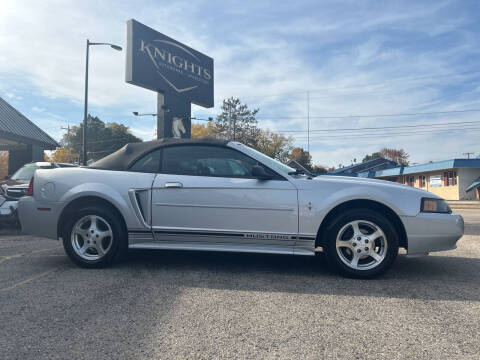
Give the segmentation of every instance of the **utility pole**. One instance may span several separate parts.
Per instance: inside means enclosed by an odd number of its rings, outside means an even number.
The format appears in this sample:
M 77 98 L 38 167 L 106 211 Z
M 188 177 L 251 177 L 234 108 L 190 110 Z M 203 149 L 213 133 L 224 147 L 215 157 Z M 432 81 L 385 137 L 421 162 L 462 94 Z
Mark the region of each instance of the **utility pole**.
M 307 150 L 309 154 L 309 128 L 310 110 L 310 95 L 308 90 L 307 93 Z
M 71 163 L 71 150 L 70 133 L 70 127 L 68 124 L 67 128 L 63 127 L 61 127 L 61 129 L 67 130 L 67 162 L 70 163 Z
M 471 152 L 465 152 L 467 153 L 463 153 L 463 155 L 467 155 L 467 158 L 470 159 L 470 155 L 473 155 L 475 153 Z
M 87 129 L 88 107 L 88 80 L 89 58 L 89 48 L 90 44 L 89 39 L 87 39 L 86 54 L 86 60 L 85 83 L 84 107 L 83 129 L 82 160 L 82 164 L 87 167 Z
M 236 137 L 235 121 L 236 120 L 232 119 L 232 103 L 229 103 L 229 125 L 230 139 L 233 139 L 234 142 Z M 233 132 L 232 129 L 232 123 L 233 125 Z
M 233 117 L 233 141 L 236 141 L 236 117 Z

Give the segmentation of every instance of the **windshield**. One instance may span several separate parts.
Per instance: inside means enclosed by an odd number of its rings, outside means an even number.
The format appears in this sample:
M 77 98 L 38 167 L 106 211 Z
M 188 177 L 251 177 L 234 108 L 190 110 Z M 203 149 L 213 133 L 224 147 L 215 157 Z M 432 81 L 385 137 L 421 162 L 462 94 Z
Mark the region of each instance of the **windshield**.
M 236 142 L 236 144 L 241 146 L 243 151 L 247 154 L 250 155 L 270 168 L 274 170 L 279 171 L 285 173 L 295 172 L 296 170 L 284 164 L 279 161 L 272 158 L 256 150 L 242 144 Z
M 42 166 L 40 167 L 34 164 L 29 164 L 25 165 L 12 175 L 11 179 L 14 180 L 18 180 L 22 181 L 22 180 L 26 181 L 30 181 L 33 176 L 36 169 L 40 168 L 45 169 L 49 169 L 54 167 L 52 166 Z

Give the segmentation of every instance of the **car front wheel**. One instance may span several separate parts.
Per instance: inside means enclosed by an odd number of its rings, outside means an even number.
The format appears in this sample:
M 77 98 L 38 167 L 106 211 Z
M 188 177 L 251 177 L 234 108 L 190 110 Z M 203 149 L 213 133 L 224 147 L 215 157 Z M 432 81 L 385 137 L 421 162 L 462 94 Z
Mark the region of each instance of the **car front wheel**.
M 126 249 L 126 240 L 122 225 L 109 209 L 101 207 L 93 207 L 89 206 L 82 208 L 71 216 L 64 229 L 63 236 L 63 244 L 67 254 L 73 262 L 82 267 L 87 267 L 94 268 L 103 267 L 110 264 L 123 255 Z
M 390 220 L 380 213 L 376 211 L 368 209 L 353 209 L 346 212 L 334 220 L 330 225 L 327 231 L 326 245 L 324 250 L 328 261 L 336 270 L 347 277 L 360 278 L 369 278 L 374 277 L 383 273 L 392 265 L 398 253 L 398 235 L 396 230 Z

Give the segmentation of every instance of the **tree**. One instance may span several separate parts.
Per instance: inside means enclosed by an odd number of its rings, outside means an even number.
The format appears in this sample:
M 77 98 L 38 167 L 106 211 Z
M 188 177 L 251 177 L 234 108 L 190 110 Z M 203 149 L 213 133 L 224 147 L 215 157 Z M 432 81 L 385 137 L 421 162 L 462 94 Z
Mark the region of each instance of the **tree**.
M 375 152 L 370 155 L 366 154 L 362 161 L 362 162 L 366 162 L 374 159 L 379 158 L 381 157 L 380 152 Z
M 310 171 L 313 171 L 312 158 L 308 151 L 304 150 L 303 148 L 297 147 L 291 151 L 290 157 L 291 159 L 296 161 L 297 162 L 305 168 Z
M 89 159 L 99 159 L 112 153 L 128 143 L 143 141 L 132 134 L 127 126 L 115 122 L 109 123 L 105 123 L 98 118 L 88 115 L 87 124 L 87 137 L 88 141 L 87 146 Z M 77 154 L 82 152 L 83 142 L 83 122 L 78 126 L 73 126 L 70 130 L 70 137 L 65 133 L 61 142 L 62 147 L 70 145 L 72 152 Z
M 258 128 L 258 123 L 255 117 L 260 109 L 250 109 L 237 98 L 231 98 L 223 100 L 222 111 L 217 117 L 215 122 L 209 122 L 205 124 L 192 124 L 191 131 L 192 138 L 206 138 L 233 139 L 249 146 L 265 154 L 282 162 L 287 162 L 290 158 L 290 153 L 293 148 L 293 138 L 284 136 L 271 131 Z
M 258 122 L 256 118 L 259 109 L 250 110 L 246 104 L 242 104 L 238 98 L 231 97 L 223 101 L 221 109 L 223 111 L 217 116 L 215 125 L 217 134 L 220 138 L 231 139 L 252 147 L 256 147 L 257 142 L 260 131 L 257 126 Z
M 405 165 L 405 166 L 409 164 L 408 157 L 409 159 L 409 154 L 407 153 L 402 149 L 397 149 L 383 148 L 380 152 L 381 157 L 383 157 L 389 160 L 396 162 L 396 163 L 401 165 Z
M 78 157 L 79 159 L 78 153 L 74 152 L 73 149 L 66 147 L 61 147 L 56 150 L 49 156 L 48 157 L 45 153 L 45 160 L 48 161 L 53 162 L 74 163 L 78 162 Z
M 324 174 L 328 172 L 328 170 L 324 167 L 320 165 L 314 165 L 312 169 L 313 174 Z
M 194 138 L 216 138 L 216 134 L 217 134 L 215 126 L 216 125 L 211 122 L 210 121 L 205 124 L 191 124 L 191 137 Z
M 375 152 L 370 155 L 366 155 L 361 162 L 364 162 L 378 158 L 384 158 L 395 162 L 401 165 L 409 165 L 408 157 L 409 159 L 409 154 L 402 149 L 384 148 L 379 151 L 380 152 Z
M 268 130 L 260 130 L 256 143 L 256 149 L 266 155 L 273 158 L 285 163 L 290 159 L 290 154 L 293 148 L 293 138 L 274 133 L 267 129 Z

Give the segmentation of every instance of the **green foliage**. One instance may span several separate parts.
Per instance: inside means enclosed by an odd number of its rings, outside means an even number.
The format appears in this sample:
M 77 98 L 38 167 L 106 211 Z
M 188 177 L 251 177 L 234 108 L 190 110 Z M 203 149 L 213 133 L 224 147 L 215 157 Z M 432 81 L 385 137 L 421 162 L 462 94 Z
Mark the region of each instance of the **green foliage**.
M 87 146 L 89 159 L 98 159 L 108 155 L 119 149 L 128 143 L 143 141 L 132 134 L 127 126 L 115 122 L 109 123 L 105 123 L 98 118 L 88 115 L 87 138 L 88 141 Z M 77 126 L 73 126 L 70 131 L 70 139 L 68 138 L 68 134 L 65 133 L 61 141 L 62 146 L 68 146 L 68 141 L 70 140 L 70 144 L 73 153 L 81 153 L 83 145 L 83 122 Z
M 241 103 L 240 99 L 232 97 L 223 101 L 222 109 L 221 113 L 217 116 L 216 121 L 205 124 L 192 124 L 192 137 L 197 138 L 207 138 L 230 139 L 243 143 L 273 158 L 285 163 L 290 159 L 290 153 L 293 148 L 293 138 L 284 136 L 273 132 L 269 130 L 263 130 L 258 127 L 258 122 L 256 118 L 259 109 L 249 109 L 247 105 Z
M 240 99 L 232 97 L 224 100 L 221 108 L 222 112 L 217 117 L 215 123 L 216 131 L 219 138 L 231 139 L 252 147 L 256 148 L 260 130 L 257 126 L 258 122 L 256 118 L 259 109 L 249 109 L 247 105 L 241 103 Z
M 379 158 L 381 157 L 380 152 L 375 152 L 370 155 L 366 154 L 362 161 L 362 162 L 366 162 L 374 159 Z

